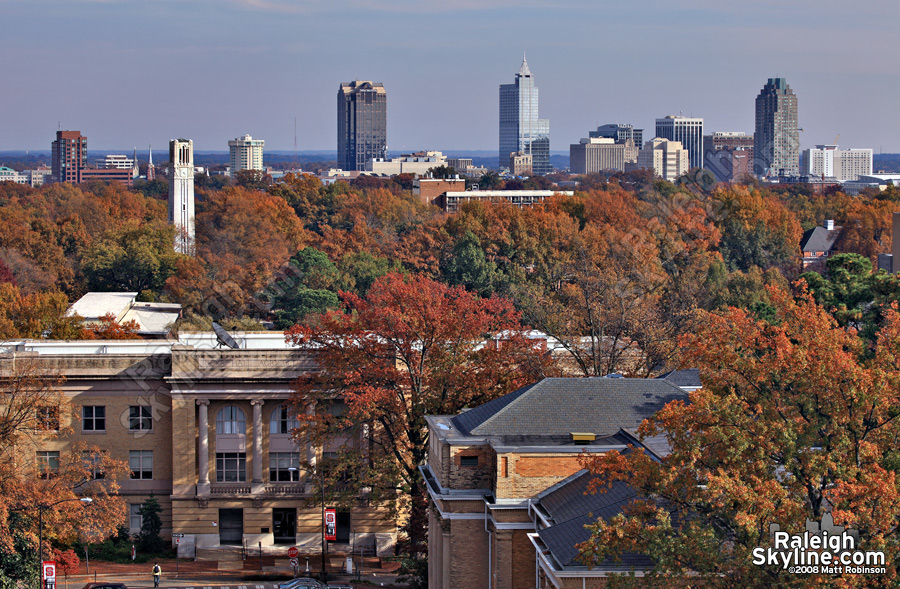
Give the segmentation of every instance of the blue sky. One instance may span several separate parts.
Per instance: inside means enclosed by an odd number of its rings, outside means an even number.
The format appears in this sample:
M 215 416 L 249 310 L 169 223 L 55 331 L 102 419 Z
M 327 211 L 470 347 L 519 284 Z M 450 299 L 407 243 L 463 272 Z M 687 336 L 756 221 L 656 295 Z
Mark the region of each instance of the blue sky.
M 900 152 L 900 4 L 895 0 L 846 1 L 622 0 L 185 0 L 0 0 L 0 54 L 4 55 L 0 105 L 0 149 L 48 149 L 58 125 L 85 133 L 90 150 L 144 148 L 150 140 L 160 150 L 176 135 L 194 139 L 197 150 L 227 150 L 227 140 L 247 133 L 266 140 L 268 149 L 292 149 L 296 115 L 299 150 L 333 150 L 336 146 L 336 93 L 340 82 L 356 78 L 383 81 L 388 92 L 388 144 L 390 149 L 497 149 L 498 84 L 512 82 L 525 50 L 540 91 L 542 117 L 551 119 L 551 150 L 565 150 L 599 123 L 631 122 L 652 136 L 654 118 L 676 113 L 704 117 L 707 130 L 753 132 L 754 99 L 768 77 L 785 76 L 798 96 L 803 147 L 840 140 L 841 146 Z

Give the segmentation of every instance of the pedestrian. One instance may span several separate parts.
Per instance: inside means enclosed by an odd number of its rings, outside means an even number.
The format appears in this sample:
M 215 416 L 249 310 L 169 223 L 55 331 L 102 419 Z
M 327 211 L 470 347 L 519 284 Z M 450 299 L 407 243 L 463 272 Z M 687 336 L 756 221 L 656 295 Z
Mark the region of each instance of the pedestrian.
M 159 587 L 161 571 L 161 568 L 157 561 L 154 565 L 152 571 L 154 583 L 154 587 Z

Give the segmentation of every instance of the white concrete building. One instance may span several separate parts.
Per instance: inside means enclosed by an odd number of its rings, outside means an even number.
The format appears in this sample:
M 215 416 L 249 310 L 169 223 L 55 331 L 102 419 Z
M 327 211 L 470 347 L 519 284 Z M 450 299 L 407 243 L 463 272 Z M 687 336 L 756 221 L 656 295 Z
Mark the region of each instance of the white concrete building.
M 12 182 L 20 184 L 28 184 L 28 177 L 24 174 L 7 167 L 0 167 L 0 182 Z
M 98 167 L 102 167 L 108 169 L 133 169 L 134 165 L 134 159 L 125 155 L 113 154 L 105 156 L 105 159 L 100 161 Z
M 802 156 L 801 175 L 821 177 L 833 177 L 842 182 L 850 182 L 855 181 L 861 176 L 872 175 L 873 149 L 858 149 L 840 150 L 837 145 L 818 145 L 813 149 L 804 150 Z
M 366 161 L 366 172 L 374 174 L 390 176 L 405 173 L 424 175 L 432 168 L 439 167 L 447 165 L 447 157 L 439 151 L 425 151 L 396 157 L 389 160 L 381 158 L 374 158 Z
M 638 156 L 638 167 L 651 170 L 658 176 L 668 181 L 673 181 L 688 171 L 690 167 L 689 155 L 680 142 L 661 138 L 655 138 L 645 143 Z
M 230 157 L 230 175 L 233 176 L 238 172 L 244 170 L 264 170 L 263 161 L 263 149 L 266 141 L 259 139 L 254 139 L 248 134 L 241 137 L 228 141 Z

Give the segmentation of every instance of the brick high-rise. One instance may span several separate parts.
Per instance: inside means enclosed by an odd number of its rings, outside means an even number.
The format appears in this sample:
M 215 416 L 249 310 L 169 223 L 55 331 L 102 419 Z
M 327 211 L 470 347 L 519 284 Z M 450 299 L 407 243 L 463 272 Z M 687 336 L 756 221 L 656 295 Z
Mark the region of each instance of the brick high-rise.
M 56 182 L 80 183 L 80 172 L 85 166 L 87 151 L 87 139 L 78 131 L 65 131 L 59 130 L 56 135 L 56 139 L 51 143 L 52 165 L 52 176 Z
M 798 122 L 798 107 L 797 98 L 784 78 L 769 78 L 767 83 L 760 92 L 756 99 L 755 132 L 754 137 L 754 173 L 760 176 L 798 176 L 800 170 L 799 161 L 800 149 Z

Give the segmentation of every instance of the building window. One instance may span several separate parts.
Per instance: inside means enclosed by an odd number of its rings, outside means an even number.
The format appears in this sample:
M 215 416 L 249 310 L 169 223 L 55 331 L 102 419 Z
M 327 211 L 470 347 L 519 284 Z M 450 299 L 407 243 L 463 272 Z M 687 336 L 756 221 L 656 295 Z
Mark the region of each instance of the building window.
M 143 517 L 140 512 L 141 512 L 142 504 L 129 504 L 129 532 L 133 534 L 140 533 L 143 522 Z
M 59 420 L 59 407 L 41 407 L 37 409 L 36 419 L 37 429 L 48 431 L 55 431 L 59 430 L 60 421 Z
M 105 406 L 82 406 L 82 431 L 105 431 Z
M 230 405 L 221 409 L 217 415 L 216 426 L 216 434 L 246 434 L 246 419 L 243 411 L 234 405 Z
M 59 451 L 37 451 L 37 467 L 40 478 L 49 478 L 58 474 L 60 465 L 59 456 Z
M 460 467 L 478 467 L 479 463 L 478 456 L 460 456 Z
M 295 482 L 299 481 L 299 453 L 294 452 L 269 453 L 270 463 L 270 482 Z M 293 467 L 293 471 L 289 470 Z
M 92 479 L 102 479 L 106 477 L 100 465 L 103 457 L 99 452 L 85 451 L 81 453 L 84 466 L 90 473 Z
M 299 428 L 299 421 L 296 415 L 290 409 L 287 405 L 281 405 L 272 411 L 270 419 L 270 434 L 290 434 L 293 429 Z
M 242 452 L 238 453 L 216 453 L 216 482 L 246 482 L 246 454 Z
M 129 430 L 136 431 L 147 431 L 152 430 L 152 411 L 150 406 L 138 405 L 140 406 L 129 406 Z
M 129 466 L 131 470 L 131 479 L 149 480 L 153 478 L 153 452 L 150 450 L 133 450 L 129 452 Z

